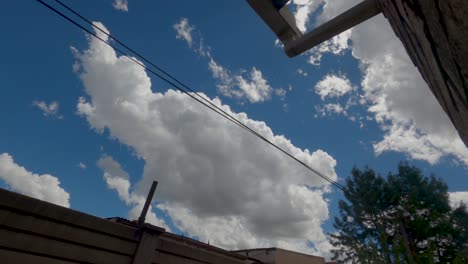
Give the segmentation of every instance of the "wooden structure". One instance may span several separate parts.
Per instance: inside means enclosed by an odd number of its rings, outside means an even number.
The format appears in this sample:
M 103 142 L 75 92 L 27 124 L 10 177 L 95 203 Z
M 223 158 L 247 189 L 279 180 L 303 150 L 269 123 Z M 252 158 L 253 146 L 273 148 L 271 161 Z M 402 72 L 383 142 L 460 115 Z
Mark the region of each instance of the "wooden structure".
M 235 264 L 260 263 L 247 257 L 237 254 L 188 238 L 169 233 L 163 229 L 149 224 L 144 224 L 141 228 L 137 228 L 137 223 L 119 218 L 103 219 L 5 190 L 0 189 L 0 264 L 29 263 L 65 264 L 76 263 L 129 264 L 147 264 L 151 263 L 178 264 Z

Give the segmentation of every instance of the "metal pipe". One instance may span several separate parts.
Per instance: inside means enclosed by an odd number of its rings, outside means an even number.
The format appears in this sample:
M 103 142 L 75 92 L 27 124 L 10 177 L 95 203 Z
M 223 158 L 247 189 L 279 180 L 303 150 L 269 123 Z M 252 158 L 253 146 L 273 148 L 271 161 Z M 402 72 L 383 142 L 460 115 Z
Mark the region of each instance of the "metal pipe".
M 293 57 L 298 55 L 347 30 L 381 13 L 381 9 L 378 5 L 377 0 L 364 0 L 364 1 L 353 7 L 347 11 L 339 15 L 308 33 L 297 39 L 293 40 L 286 44 L 284 50 L 288 57 Z
M 153 198 L 154 193 L 158 184 L 158 182 L 157 181 L 153 181 L 149 192 L 146 200 L 142 211 L 140 216 L 138 220 L 138 225 L 140 226 L 144 224 L 146 216 L 148 210 L 150 205 Z

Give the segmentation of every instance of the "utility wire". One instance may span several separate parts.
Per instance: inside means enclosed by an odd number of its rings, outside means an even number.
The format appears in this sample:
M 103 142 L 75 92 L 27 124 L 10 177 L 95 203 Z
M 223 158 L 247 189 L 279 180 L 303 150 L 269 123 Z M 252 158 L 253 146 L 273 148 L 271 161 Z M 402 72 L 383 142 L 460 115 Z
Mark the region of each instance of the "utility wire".
M 233 117 L 228 113 L 214 104 L 209 100 L 192 89 L 180 81 L 172 75 L 146 58 L 138 52 L 128 46 L 115 37 L 94 24 L 94 23 L 77 12 L 59 0 L 54 0 L 59 4 L 83 20 L 94 28 L 107 36 L 131 52 L 143 61 L 154 67 L 165 75 L 173 81 L 179 84 L 186 89 L 203 101 L 217 109 L 221 112 L 227 117 L 240 125 L 245 126 L 243 123 Z M 187 92 L 178 87 L 175 87 L 185 93 Z M 110 46 L 114 48 L 113 46 L 106 42 Z
M 140 62 L 106 41 L 93 32 L 87 29 L 75 21 L 53 7 L 41 0 L 36 0 L 59 15 L 111 47 L 121 54 L 127 57 L 145 69 L 154 74 L 158 77 L 181 91 L 200 103 L 237 125 L 258 137 L 285 154 L 330 183 L 344 192 L 344 187 L 340 184 L 334 181 L 295 157 L 283 149 L 279 147 L 266 138 L 247 126 L 237 119 L 205 98 L 183 83 L 150 61 L 140 54 L 129 47 L 119 40 L 95 25 L 92 22 L 58 0 L 54 0 L 71 12 L 76 15 L 89 24 L 133 53 L 144 61 L 151 65 L 169 77 L 172 81 L 157 73 Z M 175 84 L 175 82 L 181 85 L 191 92 L 191 94 Z
M 344 192 L 346 187 L 333 180 L 294 156 L 251 128 L 240 121 L 215 104 L 186 85 L 170 74 L 118 39 L 102 29 L 98 27 L 88 19 L 83 16 L 65 4 L 58 0 L 54 0 L 63 7 L 111 39 L 132 53 L 143 61 L 147 63 L 165 75 L 163 76 L 134 58 L 130 56 L 125 52 L 111 44 L 93 32 L 83 26 L 62 12 L 41 0 L 35 0 L 60 16 L 112 48 L 122 55 L 127 57 L 137 64 L 167 83 L 171 85 L 198 102 L 212 110 L 218 114 L 252 134 L 256 136 L 294 160 L 319 176 L 334 186 Z

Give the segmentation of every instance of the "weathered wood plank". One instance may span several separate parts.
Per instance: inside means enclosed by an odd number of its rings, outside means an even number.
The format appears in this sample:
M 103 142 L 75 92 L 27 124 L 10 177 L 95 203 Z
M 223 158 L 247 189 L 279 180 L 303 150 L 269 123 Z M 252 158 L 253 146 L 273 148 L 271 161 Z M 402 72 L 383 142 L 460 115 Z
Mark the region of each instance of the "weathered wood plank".
M 172 255 L 179 256 L 179 258 L 183 258 L 180 256 L 183 256 L 188 259 L 195 260 L 199 261 L 203 263 L 215 263 L 232 264 L 236 264 L 243 263 L 243 261 L 238 259 L 231 258 L 227 256 L 218 254 L 214 252 L 205 250 L 204 248 L 195 247 L 185 244 L 168 240 L 161 238 L 156 251 Z M 159 261 L 158 258 L 161 254 L 156 253 L 153 261 Z
M 86 229 L 94 230 L 97 232 L 106 233 L 110 235 L 119 237 L 130 240 L 135 240 L 134 235 L 136 228 L 131 227 L 86 214 L 43 201 L 23 195 L 0 189 L 0 208 L 3 208 L 21 213 L 55 221 L 67 223 Z
M 87 245 L 107 250 L 119 252 L 122 254 L 132 255 L 136 247 L 136 242 L 132 242 L 103 234 L 94 232 L 65 224 L 49 221 L 32 216 L 24 215 L 9 211 L 0 209 L 0 229 L 3 226 L 24 231 L 30 232 L 44 236 L 48 236 L 63 240 Z
M 49 256 L 58 258 L 67 259 L 71 261 L 76 261 L 82 263 L 111 264 L 127 264 L 131 263 L 131 257 L 108 252 L 100 250 L 54 240 L 47 238 L 32 235 L 4 229 L 0 229 L 0 247 L 5 248 L 15 249 L 19 251 L 28 252 L 45 256 Z
M 138 247 L 133 260 L 132 264 L 151 264 L 152 262 L 153 257 L 156 251 L 156 248 L 160 241 L 159 242 L 159 237 L 157 234 L 153 233 L 143 233 L 139 242 Z
M 0 249 L 0 259 L 2 264 L 19 264 L 17 263 L 26 264 L 32 263 L 37 264 L 75 264 L 75 262 L 64 261 L 41 256 L 32 255 L 20 252 L 13 251 L 4 249 Z
M 177 256 L 162 252 L 157 252 L 155 257 L 152 263 L 161 264 L 204 264 L 215 263 L 213 262 L 197 261 L 197 260 L 185 258 Z M 218 263 L 222 263 L 224 264 L 224 262 L 215 262 Z

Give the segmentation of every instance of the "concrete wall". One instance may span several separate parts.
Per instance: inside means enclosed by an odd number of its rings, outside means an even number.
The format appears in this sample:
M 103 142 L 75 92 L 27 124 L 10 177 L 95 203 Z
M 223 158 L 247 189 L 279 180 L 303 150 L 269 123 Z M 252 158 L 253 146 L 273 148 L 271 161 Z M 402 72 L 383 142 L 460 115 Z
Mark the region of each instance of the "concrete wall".
M 378 0 L 384 15 L 388 20 L 396 34 L 400 38 L 413 62 L 418 68 L 429 87 L 453 123 L 464 143 L 468 146 L 468 23 L 466 17 L 468 13 L 468 5 L 466 0 Z
M 0 188 L 0 263 L 4 264 L 15 263 L 49 263 L 53 264 L 78 263 L 127 264 L 154 263 L 163 264 L 233 264 L 250 263 L 245 257 L 187 238 L 182 237 L 166 232 L 161 228 L 146 224 L 140 230 L 129 222 L 125 224 L 119 223 L 96 217 L 4 190 Z

